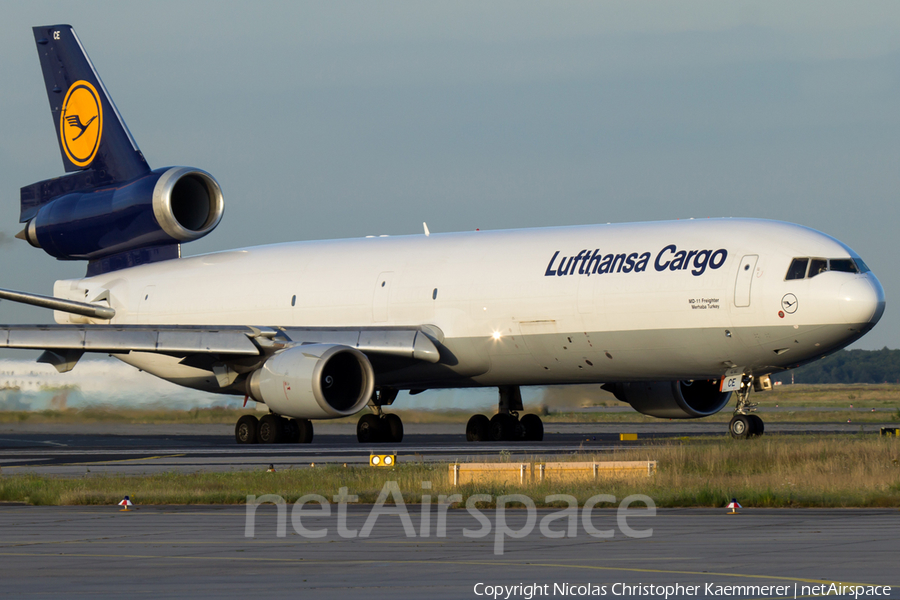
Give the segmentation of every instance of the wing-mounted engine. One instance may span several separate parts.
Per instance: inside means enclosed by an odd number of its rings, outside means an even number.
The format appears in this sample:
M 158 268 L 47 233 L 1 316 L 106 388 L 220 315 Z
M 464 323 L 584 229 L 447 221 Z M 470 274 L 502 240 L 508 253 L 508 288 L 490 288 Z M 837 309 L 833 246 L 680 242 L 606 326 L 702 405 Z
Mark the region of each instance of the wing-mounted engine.
M 367 357 L 357 349 L 347 346 L 331 344 L 309 344 L 290 347 L 273 355 L 257 370 L 252 373 L 247 382 L 247 393 L 256 401 L 265 403 L 272 411 L 283 416 L 298 418 L 315 419 L 337 418 L 354 414 L 364 408 L 373 394 L 375 378 L 373 369 Z
M 641 382 L 606 384 L 602 388 L 611 392 L 621 401 L 629 403 L 638 412 L 654 417 L 676 419 L 686 419 L 707 417 L 720 411 L 728 404 L 732 392 L 720 392 L 717 381 L 696 381 Z

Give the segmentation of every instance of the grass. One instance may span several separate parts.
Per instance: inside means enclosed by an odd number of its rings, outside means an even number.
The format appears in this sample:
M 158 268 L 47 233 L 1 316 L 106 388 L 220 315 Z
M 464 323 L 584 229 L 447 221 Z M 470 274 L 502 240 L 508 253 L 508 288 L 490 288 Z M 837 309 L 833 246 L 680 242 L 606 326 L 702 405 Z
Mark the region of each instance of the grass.
M 638 449 L 620 449 L 612 453 L 572 455 L 571 460 L 657 460 L 659 469 L 652 477 L 628 476 L 591 481 L 525 484 L 483 483 L 454 487 L 450 484 L 447 463 L 423 463 L 403 462 L 390 470 L 332 465 L 264 472 L 202 473 L 171 473 L 138 476 L 98 475 L 70 478 L 4 474 L 0 479 L 0 501 L 45 505 L 114 505 L 127 493 L 139 504 L 241 504 L 247 495 L 278 494 L 291 503 L 304 494 L 317 493 L 330 498 L 345 486 L 364 503 L 374 502 L 386 481 L 397 481 L 407 503 L 417 503 L 421 498 L 423 481 L 432 481 L 431 497 L 460 493 L 464 499 L 473 494 L 528 494 L 540 507 L 548 494 L 571 494 L 581 502 L 598 493 L 614 494 L 619 499 L 631 494 L 647 494 L 661 507 L 722 507 L 734 496 L 746 507 L 900 507 L 900 439 L 866 435 L 845 436 L 777 435 L 741 442 L 722 437 L 692 439 Z M 521 462 L 542 460 L 538 455 Z

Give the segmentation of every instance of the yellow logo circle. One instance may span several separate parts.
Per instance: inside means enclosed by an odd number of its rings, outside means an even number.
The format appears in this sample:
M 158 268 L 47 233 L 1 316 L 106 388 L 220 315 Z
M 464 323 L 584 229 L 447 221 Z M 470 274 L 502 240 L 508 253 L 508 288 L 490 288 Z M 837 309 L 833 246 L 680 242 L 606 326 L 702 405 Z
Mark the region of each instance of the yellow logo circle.
M 98 150 L 102 134 L 103 119 L 102 108 L 99 95 L 93 85 L 86 81 L 80 79 L 70 86 L 65 97 L 61 113 L 60 132 L 62 145 L 66 155 L 71 162 L 80 167 L 87 167 L 93 160 Z

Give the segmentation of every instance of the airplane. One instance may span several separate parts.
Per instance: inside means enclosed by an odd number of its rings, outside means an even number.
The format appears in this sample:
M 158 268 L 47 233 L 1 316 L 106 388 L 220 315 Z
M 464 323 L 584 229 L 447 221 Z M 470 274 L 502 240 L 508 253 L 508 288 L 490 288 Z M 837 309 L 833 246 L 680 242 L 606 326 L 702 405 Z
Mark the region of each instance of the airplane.
M 211 233 L 224 215 L 223 191 L 211 173 L 193 167 L 150 168 L 70 25 L 34 27 L 33 31 L 66 175 L 21 188 L 20 238 L 60 260 L 87 260 L 86 277 L 56 281 L 51 296 L 3 290 L 0 298 L 54 309 L 55 325 L 0 325 L 0 347 L 44 350 L 39 360 L 69 372 L 86 352 L 105 353 L 146 372 L 188 388 L 241 396 L 269 410 L 265 416 L 243 415 L 235 425 L 236 443 L 311 443 L 314 421 L 352 416 L 368 408 L 357 422 L 359 443 L 401 442 L 403 421 L 388 409 L 403 389 L 412 394 L 441 388 L 497 387 L 499 394 L 497 415 L 473 415 L 465 428 L 468 441 L 542 441 L 544 425 L 538 415 L 524 413 L 520 386 L 597 383 L 642 414 L 671 419 L 704 418 L 736 401 L 728 432 L 738 440 L 762 435 L 764 427 L 749 393 L 771 388 L 769 375 L 813 361 L 859 339 L 880 321 L 885 305 L 884 289 L 858 254 L 832 236 L 798 225 L 765 219 L 729 218 L 431 234 L 425 225 L 423 234 L 272 244 L 182 258 L 180 245 Z

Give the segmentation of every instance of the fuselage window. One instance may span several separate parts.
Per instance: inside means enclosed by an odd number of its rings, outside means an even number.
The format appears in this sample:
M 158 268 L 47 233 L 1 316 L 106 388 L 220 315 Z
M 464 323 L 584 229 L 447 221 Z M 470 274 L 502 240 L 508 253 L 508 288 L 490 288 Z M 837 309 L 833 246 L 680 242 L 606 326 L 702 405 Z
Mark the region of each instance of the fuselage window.
M 807 258 L 794 258 L 787 273 L 786 280 L 792 280 L 803 279 L 805 276 L 809 259 Z
M 825 259 L 811 259 L 809 268 L 808 277 L 811 278 L 828 270 L 828 261 Z
M 292 307 L 295 306 L 296 302 L 296 295 L 294 295 L 292 296 L 291 305 Z

